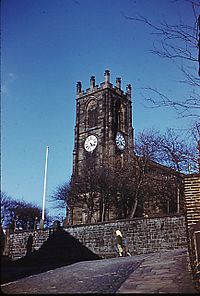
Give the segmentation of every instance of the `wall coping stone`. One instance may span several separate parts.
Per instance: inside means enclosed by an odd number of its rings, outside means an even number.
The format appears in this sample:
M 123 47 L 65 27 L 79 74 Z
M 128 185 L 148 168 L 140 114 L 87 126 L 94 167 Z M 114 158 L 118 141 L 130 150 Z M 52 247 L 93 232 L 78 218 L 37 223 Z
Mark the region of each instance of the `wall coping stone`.
M 63 228 L 74 228 L 86 226 L 101 225 L 116 223 L 126 222 L 133 221 L 143 220 L 147 220 L 164 219 L 170 217 L 168 218 L 173 218 L 184 216 L 182 217 L 186 218 L 186 214 L 184 213 L 175 213 L 177 214 L 163 215 L 158 215 L 151 217 L 139 217 L 131 219 L 125 219 L 113 220 L 100 222 L 84 224 L 85 223 L 79 224 L 67 225 Z

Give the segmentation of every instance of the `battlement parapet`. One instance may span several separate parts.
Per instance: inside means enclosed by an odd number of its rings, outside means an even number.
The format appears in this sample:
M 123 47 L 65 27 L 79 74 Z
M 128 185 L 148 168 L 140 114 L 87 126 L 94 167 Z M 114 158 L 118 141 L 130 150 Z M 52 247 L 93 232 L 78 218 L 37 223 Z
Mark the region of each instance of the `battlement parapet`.
M 79 80 L 77 83 L 76 88 L 77 99 L 87 96 L 106 89 L 110 89 L 115 92 L 121 96 L 124 96 L 130 100 L 131 100 L 131 86 L 129 83 L 126 87 L 126 92 L 124 92 L 121 88 L 121 78 L 119 77 L 116 78 L 116 84 L 114 87 L 113 85 L 110 81 L 110 71 L 108 70 L 106 70 L 104 74 L 105 79 L 104 82 L 100 83 L 100 85 L 96 85 L 95 82 L 95 76 L 91 76 L 90 81 L 90 87 L 85 90 L 86 91 L 82 90 L 82 84 Z

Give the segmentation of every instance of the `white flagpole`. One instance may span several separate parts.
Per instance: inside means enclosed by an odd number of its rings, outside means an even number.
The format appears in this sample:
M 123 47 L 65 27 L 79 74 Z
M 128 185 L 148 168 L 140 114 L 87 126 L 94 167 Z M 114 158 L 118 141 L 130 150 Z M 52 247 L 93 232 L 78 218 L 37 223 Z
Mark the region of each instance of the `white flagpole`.
M 48 157 L 49 146 L 46 146 L 46 155 L 45 168 L 44 183 L 43 196 L 43 200 L 42 215 L 42 219 L 41 224 L 42 222 L 41 228 L 43 228 L 44 224 L 44 219 L 45 207 L 45 203 L 46 189 L 46 185 L 47 173 Z

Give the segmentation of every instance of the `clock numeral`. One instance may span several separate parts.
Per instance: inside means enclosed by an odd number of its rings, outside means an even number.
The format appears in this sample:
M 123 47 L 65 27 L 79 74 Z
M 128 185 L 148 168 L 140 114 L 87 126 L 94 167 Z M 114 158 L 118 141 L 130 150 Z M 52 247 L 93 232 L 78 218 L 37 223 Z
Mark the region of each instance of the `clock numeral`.
M 118 133 L 117 132 L 116 139 L 116 144 L 119 149 L 122 150 L 125 148 L 125 140 L 122 134 Z

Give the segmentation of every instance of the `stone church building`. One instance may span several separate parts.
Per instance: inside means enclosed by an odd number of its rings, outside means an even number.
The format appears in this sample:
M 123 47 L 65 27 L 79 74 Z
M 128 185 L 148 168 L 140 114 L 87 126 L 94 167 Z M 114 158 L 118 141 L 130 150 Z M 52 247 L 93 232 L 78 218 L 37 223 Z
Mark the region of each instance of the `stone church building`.
M 127 84 L 125 92 L 121 88 L 121 78 L 117 77 L 115 85 L 110 82 L 110 71 L 106 70 L 104 74 L 104 81 L 99 85 L 96 84 L 94 75 L 90 79 L 90 87 L 84 91 L 81 82 L 77 82 L 76 91 L 76 119 L 74 139 L 73 162 L 73 169 L 72 180 L 84 175 L 89 171 L 107 166 L 111 168 L 116 166 L 116 159 L 122 168 L 126 163 L 132 163 L 131 160 L 136 159 L 134 152 L 134 143 L 133 139 L 134 131 L 132 123 L 132 108 L 131 85 Z M 71 207 L 73 224 L 80 223 L 86 223 L 86 218 L 87 206 L 75 204 Z M 161 177 L 169 175 L 169 169 L 151 161 L 151 172 L 156 171 Z M 118 218 L 111 209 L 109 214 L 104 220 L 110 220 Z M 99 222 L 98 215 L 94 216 L 92 222 Z M 146 204 L 150 206 L 151 197 Z M 137 166 L 135 162 L 134 166 L 137 171 Z M 157 205 L 155 211 L 159 212 Z
M 92 158 L 93 166 L 100 166 L 109 160 L 111 166 L 114 162 L 116 155 L 122 154 L 126 150 L 133 151 L 133 138 L 132 115 L 131 86 L 132 85 L 128 84 L 125 94 L 121 88 L 121 78 L 116 78 L 116 84 L 114 87 L 110 82 L 110 74 L 109 70 L 105 70 L 105 80 L 99 86 L 95 84 L 95 78 L 93 75 L 90 79 L 90 88 L 84 92 L 82 89 L 81 82 L 77 82 L 76 116 L 75 137 L 73 157 L 73 174 L 79 174 L 87 165 L 88 159 Z

